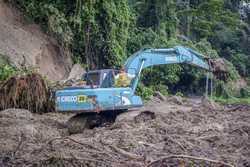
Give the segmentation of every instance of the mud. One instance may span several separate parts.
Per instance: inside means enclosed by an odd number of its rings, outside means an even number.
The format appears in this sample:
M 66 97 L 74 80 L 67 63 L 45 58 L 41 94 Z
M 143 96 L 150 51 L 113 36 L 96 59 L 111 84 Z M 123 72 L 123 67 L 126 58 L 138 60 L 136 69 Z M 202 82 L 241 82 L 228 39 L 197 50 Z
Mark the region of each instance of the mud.
M 73 135 L 69 135 L 66 125 L 67 121 L 73 114 L 50 113 L 42 114 L 33 114 L 26 110 L 14 109 L 5 110 L 0 112 L 0 166 L 123 166 L 136 166 L 140 167 L 149 166 L 250 166 L 250 107 L 245 105 L 243 106 L 222 106 L 204 99 L 197 98 L 189 99 L 181 99 L 182 105 L 176 104 L 175 100 L 168 98 L 163 101 L 154 97 L 142 110 L 128 112 L 119 116 L 114 124 L 95 128 L 90 130 L 86 130 L 82 133 Z

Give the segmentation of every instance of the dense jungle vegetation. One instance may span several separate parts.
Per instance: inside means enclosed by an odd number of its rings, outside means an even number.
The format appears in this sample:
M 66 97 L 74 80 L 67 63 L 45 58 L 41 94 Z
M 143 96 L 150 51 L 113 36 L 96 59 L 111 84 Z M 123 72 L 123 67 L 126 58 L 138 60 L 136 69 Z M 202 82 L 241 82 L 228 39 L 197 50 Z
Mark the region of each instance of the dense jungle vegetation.
M 41 25 L 44 30 L 56 38 L 64 49 L 70 49 L 73 55 L 73 60 L 84 65 L 87 69 L 108 68 L 112 67 L 119 68 L 129 55 L 141 49 L 147 47 L 172 47 L 176 45 L 184 45 L 195 49 L 209 57 L 221 57 L 225 58 L 230 69 L 230 75 L 226 81 L 217 80 L 215 83 L 215 93 L 219 96 L 248 96 L 248 90 L 242 90 L 236 93 L 232 91 L 232 83 L 241 77 L 247 80 L 250 76 L 250 5 L 248 0 L 137 0 L 39 0 L 7 0 L 22 10 L 29 19 Z M 188 66 L 178 65 L 170 65 L 157 67 L 145 70 L 142 78 L 143 84 L 139 88 L 140 92 L 145 96 L 152 94 L 153 90 L 159 90 L 165 94 L 178 92 L 189 93 L 199 93 L 204 92 L 205 77 L 204 72 Z

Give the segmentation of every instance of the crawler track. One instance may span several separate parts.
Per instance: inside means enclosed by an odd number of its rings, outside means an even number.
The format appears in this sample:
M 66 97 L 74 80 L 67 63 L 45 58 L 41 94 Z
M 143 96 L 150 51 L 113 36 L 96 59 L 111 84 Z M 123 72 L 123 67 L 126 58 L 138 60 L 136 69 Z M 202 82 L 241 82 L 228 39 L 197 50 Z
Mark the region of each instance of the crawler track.
M 118 110 L 114 111 L 112 110 L 108 110 L 110 111 L 105 111 L 98 113 L 92 112 L 88 112 L 77 114 L 70 118 L 67 122 L 68 131 L 70 134 L 74 134 L 81 133 L 86 129 L 92 129 L 96 127 L 105 126 L 114 123 L 116 119 L 117 115 L 118 115 L 126 111 L 127 110 Z

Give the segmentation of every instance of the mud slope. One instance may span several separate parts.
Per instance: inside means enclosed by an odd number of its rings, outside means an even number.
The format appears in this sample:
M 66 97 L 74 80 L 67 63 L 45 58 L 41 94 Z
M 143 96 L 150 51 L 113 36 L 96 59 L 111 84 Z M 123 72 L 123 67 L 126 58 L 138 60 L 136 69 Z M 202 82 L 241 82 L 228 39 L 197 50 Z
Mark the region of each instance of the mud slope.
M 42 32 L 39 26 L 32 23 L 27 23 L 20 12 L 3 2 L 3 0 L 0 0 L 0 54 L 6 55 L 12 63 L 18 67 L 24 64 L 26 66 L 32 66 L 37 67 L 38 71 L 43 75 L 47 76 L 50 80 L 58 80 L 66 78 L 72 65 L 71 61 L 70 54 L 62 50 L 57 43 L 57 42 Z

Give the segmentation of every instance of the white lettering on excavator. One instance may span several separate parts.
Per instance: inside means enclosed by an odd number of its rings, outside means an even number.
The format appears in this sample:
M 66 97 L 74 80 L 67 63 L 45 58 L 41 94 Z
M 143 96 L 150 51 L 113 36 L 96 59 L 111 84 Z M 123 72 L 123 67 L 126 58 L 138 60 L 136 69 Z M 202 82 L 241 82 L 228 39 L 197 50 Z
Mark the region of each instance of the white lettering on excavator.
M 175 56 L 168 56 L 170 57 L 165 57 L 165 61 L 168 62 L 177 62 L 177 57 Z
M 77 102 L 77 96 L 59 96 L 61 97 L 57 97 L 57 101 L 60 102 Z

